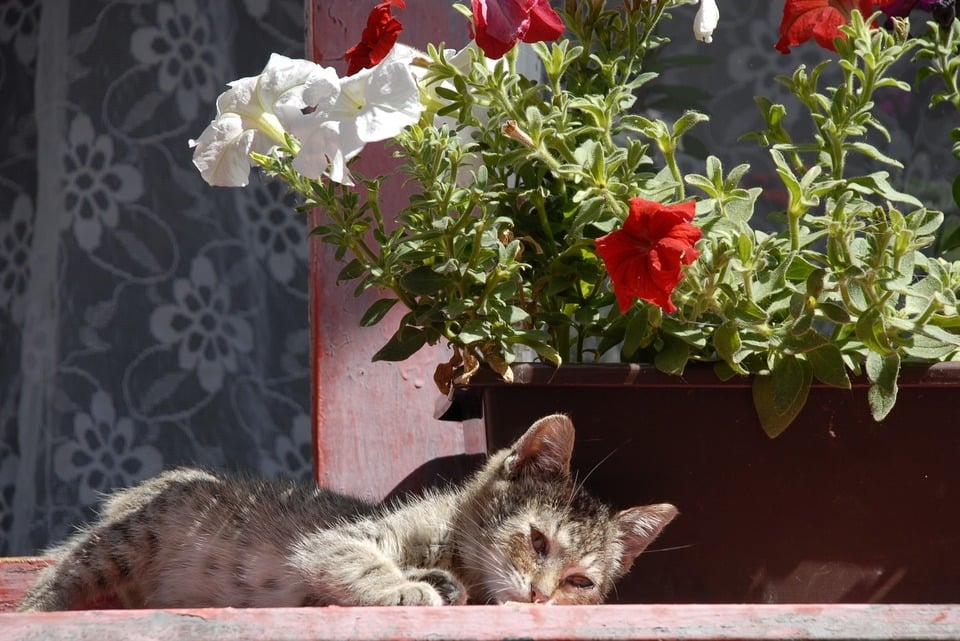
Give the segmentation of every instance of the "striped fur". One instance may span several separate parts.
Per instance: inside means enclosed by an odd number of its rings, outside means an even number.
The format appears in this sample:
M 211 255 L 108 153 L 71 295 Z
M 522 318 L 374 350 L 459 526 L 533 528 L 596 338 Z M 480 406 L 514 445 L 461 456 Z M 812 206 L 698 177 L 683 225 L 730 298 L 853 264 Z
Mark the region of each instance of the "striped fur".
M 311 486 L 263 480 L 229 479 L 186 467 L 169 471 L 108 498 L 99 521 L 78 532 L 52 553 L 58 562 L 46 569 L 20 605 L 20 611 L 72 609 L 114 593 L 126 607 L 270 607 L 332 605 L 431 605 L 504 602 L 599 603 L 647 545 L 677 513 L 668 503 L 616 511 L 588 496 L 571 478 L 569 466 L 574 434 L 570 419 L 556 414 L 537 421 L 513 446 L 491 456 L 484 468 L 462 486 L 390 504 L 374 504 Z

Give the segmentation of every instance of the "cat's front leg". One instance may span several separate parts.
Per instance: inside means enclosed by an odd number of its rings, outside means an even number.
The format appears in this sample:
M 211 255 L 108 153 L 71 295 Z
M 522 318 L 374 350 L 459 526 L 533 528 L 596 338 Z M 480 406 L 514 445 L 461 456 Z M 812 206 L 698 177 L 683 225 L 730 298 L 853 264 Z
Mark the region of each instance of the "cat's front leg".
M 466 591 L 458 580 L 448 572 L 437 569 L 403 569 L 371 540 L 355 538 L 343 531 L 321 531 L 305 537 L 295 547 L 290 563 L 304 579 L 313 593 L 313 602 L 349 606 L 436 606 L 465 603 Z

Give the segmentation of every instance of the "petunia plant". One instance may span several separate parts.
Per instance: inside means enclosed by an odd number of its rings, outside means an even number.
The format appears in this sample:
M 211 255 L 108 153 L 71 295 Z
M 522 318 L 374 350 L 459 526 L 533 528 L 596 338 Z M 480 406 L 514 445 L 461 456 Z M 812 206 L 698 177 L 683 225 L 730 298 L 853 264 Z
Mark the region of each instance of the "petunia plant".
M 788 197 L 775 232 L 755 214 L 762 189 L 749 186 L 749 166 L 724 167 L 719 154 L 705 157 L 699 170 L 683 173 L 679 156 L 686 133 L 709 119 L 693 110 L 668 120 L 651 116 L 641 102 L 657 81 L 648 58 L 668 41 L 656 31 L 661 19 L 695 0 L 566 0 L 558 10 L 546 0 L 477 0 L 461 8 L 475 41 L 459 52 L 431 46 L 423 53 L 397 43 L 403 0 L 377 3 L 357 45 L 348 52 L 349 73 L 342 78 L 322 65 L 274 56 L 261 76 L 236 81 L 218 102 L 218 116 L 196 142 L 195 162 L 210 184 L 242 185 L 254 164 L 281 178 L 305 199 L 301 209 L 319 208 L 326 219 L 314 232 L 334 246 L 344 265 L 337 280 L 355 282 L 356 292 L 383 292 L 358 322 L 372 326 L 400 306 L 399 326 L 373 359 L 403 360 L 426 345 L 448 345 L 452 358 L 437 369 L 437 383 L 445 393 L 486 364 L 509 380 L 511 362 L 532 356 L 554 363 L 608 360 L 652 363 L 665 372 L 680 374 L 691 361 L 711 362 L 720 379 L 751 374 L 758 415 L 771 437 L 781 433 L 804 405 L 812 380 L 849 388 L 851 374 L 869 378 L 871 408 L 878 421 L 894 406 L 901 364 L 955 359 L 960 351 L 960 318 L 957 313 L 960 265 L 929 252 L 945 217 L 894 186 L 890 173 L 903 165 L 875 142 L 890 135 L 874 112 L 877 94 L 911 89 L 894 71 L 898 62 L 914 59 L 924 82 L 938 82 L 937 99 L 960 106 L 957 89 L 959 22 L 933 2 L 916 8 L 939 12 L 920 36 L 911 36 L 903 16 L 915 6 L 893 0 L 786 0 L 777 49 L 785 53 L 811 39 L 826 49 L 823 63 L 779 79 L 796 98 L 789 106 L 756 98 L 766 126 L 745 136 L 764 147 Z M 379 178 L 358 176 L 349 166 L 366 143 L 387 139 L 415 192 L 399 211 L 384 206 Z M 695 37 L 709 43 L 720 18 L 716 0 L 702 0 L 693 23 Z M 519 43 L 543 65 L 540 76 L 526 77 L 518 71 Z M 810 127 L 801 134 L 784 128 L 786 109 L 805 111 Z

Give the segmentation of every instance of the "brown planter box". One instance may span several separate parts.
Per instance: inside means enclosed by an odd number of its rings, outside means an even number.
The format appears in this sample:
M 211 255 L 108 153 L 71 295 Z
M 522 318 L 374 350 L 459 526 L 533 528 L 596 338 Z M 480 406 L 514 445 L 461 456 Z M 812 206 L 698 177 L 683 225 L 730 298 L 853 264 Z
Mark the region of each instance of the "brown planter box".
M 756 420 L 748 378 L 722 383 L 708 367 L 691 367 L 683 377 L 665 375 L 646 365 L 516 366 L 514 385 L 505 384 L 488 371 L 478 375 L 465 391 L 467 405 L 482 403 L 490 451 L 508 444 L 536 418 L 555 411 L 570 414 L 578 431 L 573 463 L 591 490 L 619 506 L 666 500 L 677 505 L 681 513 L 652 547 L 665 551 L 645 553 L 617 590 L 618 601 L 632 603 L 870 603 L 960 603 L 960 363 L 909 369 L 902 374 L 898 404 L 883 424 L 874 422 L 868 410 L 865 381 L 857 381 L 851 391 L 816 385 L 799 419 L 778 439 L 768 439 Z

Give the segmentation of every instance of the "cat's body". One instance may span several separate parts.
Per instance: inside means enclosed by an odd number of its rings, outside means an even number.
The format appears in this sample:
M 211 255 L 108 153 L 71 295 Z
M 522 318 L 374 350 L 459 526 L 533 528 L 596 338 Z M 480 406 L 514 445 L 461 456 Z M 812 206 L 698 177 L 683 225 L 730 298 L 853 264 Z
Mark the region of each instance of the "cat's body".
M 586 495 L 569 474 L 574 429 L 568 418 L 557 415 L 538 420 L 512 447 L 492 455 L 486 466 L 462 486 L 389 505 L 377 505 L 306 485 L 250 480 L 227 480 L 202 471 L 183 468 L 167 472 L 107 499 L 98 522 L 79 532 L 52 553 L 58 562 L 46 569 L 20 605 L 21 610 L 62 610 L 76 607 L 114 593 L 126 607 L 272 607 L 318 605 L 429 605 L 506 602 L 599 603 L 636 557 L 676 514 L 674 506 L 662 504 L 615 512 Z

